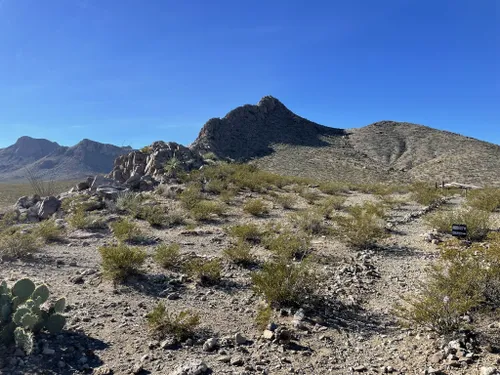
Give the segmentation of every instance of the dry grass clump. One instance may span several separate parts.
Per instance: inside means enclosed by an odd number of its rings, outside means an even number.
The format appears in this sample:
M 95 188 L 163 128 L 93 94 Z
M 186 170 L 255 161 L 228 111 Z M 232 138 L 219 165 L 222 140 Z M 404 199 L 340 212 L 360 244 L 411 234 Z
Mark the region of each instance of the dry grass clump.
M 310 237 L 306 234 L 296 234 L 290 231 L 284 231 L 281 233 L 267 236 L 264 242 L 265 247 L 274 253 L 279 258 L 288 260 L 295 259 L 303 259 L 308 255 L 310 243 Z
M 403 303 L 396 306 L 396 313 L 404 323 L 425 326 L 441 333 L 450 333 L 464 327 L 466 323 L 462 317 L 467 314 L 481 311 L 480 306 L 487 305 L 496 308 L 500 307 L 500 236 L 491 237 L 491 244 L 487 246 L 476 245 L 469 247 L 463 247 L 458 240 L 450 241 L 443 246 L 442 259 L 428 270 L 426 281 L 421 284 L 419 292 L 415 295 L 404 299 Z
M 251 265 L 255 263 L 255 258 L 251 251 L 251 246 L 246 241 L 240 241 L 234 244 L 227 248 L 223 250 L 224 255 L 227 259 L 233 263 L 246 267 Z
M 200 317 L 199 315 L 188 310 L 182 311 L 179 314 L 169 313 L 163 303 L 159 303 L 146 317 L 149 327 L 159 339 L 163 339 L 168 336 L 172 336 L 175 340 L 184 341 L 194 336 L 196 332 L 196 329 L 200 323 Z
M 491 212 L 497 211 L 500 207 L 500 189 L 496 188 L 484 188 L 486 189 L 475 190 L 469 191 L 466 202 L 468 206 L 480 210 Z
M 78 206 L 74 211 L 68 218 L 67 220 L 71 227 L 78 229 L 92 230 L 95 229 L 103 229 L 107 228 L 107 225 L 103 219 L 96 215 L 88 214 L 83 206 Z
M 329 228 L 325 225 L 324 220 L 322 215 L 315 211 L 308 210 L 290 215 L 290 219 L 293 224 L 305 233 L 312 235 L 329 234 Z
M 154 250 L 154 260 L 162 267 L 166 269 L 177 269 L 182 265 L 180 250 L 180 244 L 174 243 L 169 245 L 163 244 L 156 246 Z
M 431 185 L 423 182 L 415 182 L 411 187 L 412 197 L 416 202 L 425 206 L 428 206 L 440 200 L 443 196 L 442 190 L 438 189 Z
M 259 199 L 251 199 L 244 204 L 243 209 L 246 212 L 254 216 L 260 217 L 265 215 L 269 213 L 269 208 L 268 206 L 263 200 Z
M 229 235 L 240 240 L 247 241 L 255 243 L 259 243 L 264 235 L 263 231 L 257 225 L 253 224 L 242 224 L 240 225 L 235 225 L 227 228 L 226 231 Z
M 276 262 L 268 262 L 264 264 L 261 270 L 252 274 L 252 281 L 255 292 L 263 295 L 268 303 L 274 307 L 289 306 L 300 306 L 314 294 L 317 284 L 317 280 L 316 276 L 306 262 L 294 263 L 290 263 L 282 261 Z
M 451 233 L 452 225 L 455 224 L 463 224 L 467 225 L 467 238 L 472 241 L 478 241 L 484 239 L 489 232 L 490 218 L 490 213 L 485 211 L 480 210 L 473 208 L 463 208 L 459 210 L 447 211 L 438 211 L 425 217 L 426 224 L 442 233 Z
M 117 245 L 101 246 L 98 250 L 102 258 L 102 262 L 101 267 L 103 272 L 103 276 L 112 280 L 115 282 L 119 282 L 123 281 L 129 276 L 140 273 L 140 269 L 144 262 L 147 255 L 145 251 L 136 247 L 130 247 L 123 243 Z
M 366 248 L 375 244 L 377 240 L 386 237 L 385 222 L 383 218 L 385 215 L 385 211 L 382 205 L 375 204 L 370 202 L 366 202 L 361 205 L 356 205 L 349 207 L 347 216 L 336 216 L 334 220 L 337 226 L 336 233 L 340 236 L 351 246 L 355 248 Z
M 3 215 L 0 220 L 0 231 L 1 231 L 10 227 L 16 224 L 19 220 L 19 216 L 18 212 L 14 211 L 8 211 L 3 214 Z
M 36 236 L 32 233 L 24 233 L 20 231 L 5 231 L 0 234 L 0 255 L 8 257 L 17 258 L 21 258 L 26 257 L 39 250 L 39 242 Z
M 222 266 L 220 260 L 216 259 L 209 260 L 205 260 L 201 258 L 194 258 L 186 263 L 184 266 L 186 273 L 192 277 L 198 280 L 199 284 L 204 286 L 208 286 L 218 284 L 221 280 Z
M 118 194 L 116 201 L 116 206 L 119 210 L 128 212 L 134 216 L 139 212 L 144 198 L 141 194 L 129 191 L 125 191 L 127 192 L 122 192 Z
M 120 241 L 125 242 L 136 243 L 142 241 L 144 237 L 141 231 L 137 225 L 126 218 L 123 218 L 110 224 L 112 231 L 115 237 Z
M 45 243 L 57 241 L 60 241 L 62 236 L 63 231 L 60 227 L 56 225 L 55 220 L 51 219 L 40 222 L 34 232 L 34 235 L 42 239 Z
M 276 194 L 273 198 L 274 202 L 280 205 L 285 209 L 293 209 L 297 201 L 297 199 L 294 195 L 290 194 Z

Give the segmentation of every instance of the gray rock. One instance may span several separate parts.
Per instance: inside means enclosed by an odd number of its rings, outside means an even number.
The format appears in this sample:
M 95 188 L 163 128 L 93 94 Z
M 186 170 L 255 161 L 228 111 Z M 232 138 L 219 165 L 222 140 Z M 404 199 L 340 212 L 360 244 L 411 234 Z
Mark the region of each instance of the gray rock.
M 263 338 L 264 338 L 268 340 L 272 340 L 274 337 L 274 332 L 271 331 L 266 329 L 267 330 L 264 330 L 263 334 Z
M 75 189 L 78 191 L 82 191 L 90 188 L 90 185 L 88 181 L 85 181 L 78 183 L 75 187 Z
M 240 333 L 239 332 L 235 334 L 234 339 L 236 344 L 239 345 L 243 345 L 247 343 L 247 338 Z
M 53 355 L 55 354 L 55 350 L 47 347 L 45 347 L 42 352 L 43 355 Z
M 215 338 L 209 338 L 203 345 L 203 350 L 209 352 L 216 350 L 218 346 L 218 340 Z
M 486 367 L 484 366 L 480 368 L 480 375 L 493 375 L 498 373 L 497 369 L 494 367 Z
M 96 193 L 101 197 L 105 199 L 112 200 L 116 200 L 119 194 L 127 190 L 126 188 L 117 186 L 109 185 L 102 185 L 96 188 Z
M 203 361 L 199 360 L 194 360 L 185 364 L 181 365 L 172 371 L 169 375 L 201 375 L 207 373 L 209 369 L 207 365 Z
M 243 358 L 238 356 L 231 359 L 230 364 L 234 366 L 242 366 L 244 365 L 244 361 Z
M 38 213 L 39 218 L 43 220 L 48 218 L 52 215 L 59 209 L 61 205 L 61 201 L 55 197 L 54 196 L 50 196 L 50 197 L 45 198 L 41 201 Z

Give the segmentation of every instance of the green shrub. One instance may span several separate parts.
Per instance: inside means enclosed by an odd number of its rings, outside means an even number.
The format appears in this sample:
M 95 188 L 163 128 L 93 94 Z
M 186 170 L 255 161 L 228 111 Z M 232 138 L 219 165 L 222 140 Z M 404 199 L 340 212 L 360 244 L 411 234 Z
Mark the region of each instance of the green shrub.
M 167 312 L 165 305 L 163 303 L 159 303 L 146 317 L 149 327 L 161 340 L 170 335 L 177 340 L 183 341 L 193 337 L 196 331 L 195 331 L 200 322 L 200 316 L 188 310 L 183 311 L 176 315 L 172 313 Z
M 203 200 L 203 196 L 201 192 L 200 188 L 198 185 L 192 184 L 194 185 L 189 185 L 179 196 L 180 200 L 185 208 L 189 210 L 196 206 L 199 202 Z
M 0 234 L 0 255 L 10 257 L 16 258 L 20 258 L 28 256 L 35 252 L 37 252 L 39 248 L 39 243 L 35 235 L 31 233 L 24 233 L 16 231 L 12 233 L 4 232 Z
M 385 214 L 383 206 L 374 204 L 366 201 L 363 205 L 356 205 L 349 207 L 348 216 L 338 216 L 334 218 L 337 225 L 337 234 L 343 238 L 349 245 L 355 248 L 365 248 L 375 244 L 377 240 L 386 237 L 385 223 L 383 219 Z
M 309 253 L 310 240 L 309 236 L 302 234 L 295 234 L 289 231 L 285 231 L 274 236 L 268 236 L 265 241 L 266 248 L 276 254 L 280 258 L 288 260 L 293 259 L 302 259 Z
M 205 260 L 200 258 L 194 258 L 185 264 L 185 270 L 187 274 L 194 278 L 196 278 L 201 285 L 211 285 L 218 284 L 221 280 L 221 276 L 222 268 L 220 260 L 216 259 L 209 260 Z
M 169 211 L 165 219 L 164 225 L 170 227 L 172 227 L 185 224 L 186 220 L 183 213 L 179 211 L 175 210 Z
M 349 192 L 349 189 L 347 185 L 341 183 L 329 182 L 325 182 L 327 183 L 322 183 L 318 186 L 319 190 L 325 194 L 334 195 L 336 195 Z
M 128 212 L 134 216 L 135 216 L 139 213 L 144 199 L 142 195 L 137 193 L 128 191 L 129 192 L 123 192 L 119 193 L 116 202 L 116 206 L 119 210 Z
M 0 220 L 0 231 L 7 228 L 12 226 L 18 222 L 19 216 L 17 212 L 15 211 L 9 211 L 4 213 Z
M 290 194 L 276 194 L 273 199 L 276 203 L 280 205 L 285 209 L 292 209 L 295 205 L 297 201 L 297 199 L 294 195 Z
M 247 266 L 251 265 L 255 263 L 255 259 L 251 252 L 251 247 L 248 243 L 240 240 L 237 244 L 234 244 L 224 250 L 223 252 L 226 258 L 230 261 L 238 265 Z
M 255 319 L 255 321 L 256 325 L 259 330 L 265 330 L 271 321 L 272 315 L 272 308 L 271 306 L 266 304 L 265 306 L 259 306 L 257 309 L 257 313 Z
M 463 224 L 467 225 L 467 238 L 472 241 L 481 240 L 485 238 L 489 231 L 490 213 L 473 208 L 466 208 L 464 209 L 449 211 L 439 211 L 429 215 L 424 219 L 426 224 L 442 233 L 451 233 L 452 224 Z
M 237 225 L 227 228 L 227 233 L 231 236 L 242 240 L 256 243 L 260 242 L 263 234 L 262 230 L 258 226 L 254 224 L 243 224 L 241 225 Z
M 269 213 L 269 209 L 266 203 L 260 199 L 253 199 L 248 201 L 244 204 L 243 209 L 246 212 L 254 216 L 263 216 Z
M 45 243 L 55 241 L 61 241 L 62 229 L 57 226 L 54 220 L 50 219 L 52 220 L 47 220 L 40 222 L 35 230 L 35 235 L 42 239 Z
M 324 199 L 317 203 L 316 207 L 316 211 L 322 215 L 325 219 L 331 219 L 334 211 L 343 209 L 346 198 L 339 196 L 334 196 Z
M 141 231 L 136 224 L 125 218 L 124 218 L 110 224 L 112 230 L 114 235 L 119 241 L 126 242 L 138 242 L 142 240 L 143 236 Z
M 211 180 L 205 184 L 204 190 L 209 193 L 216 194 L 218 195 L 225 191 L 228 188 L 227 183 L 221 180 L 217 179 L 213 179 Z
M 315 293 L 317 281 L 316 277 L 305 262 L 297 263 L 289 263 L 282 261 L 278 262 L 269 262 L 264 264 L 262 270 L 256 272 L 252 274 L 253 287 L 255 292 L 264 296 L 269 304 L 277 307 L 284 306 L 300 306 Z
M 73 228 L 80 229 L 85 229 L 89 226 L 89 221 L 86 213 L 84 209 L 78 209 L 68 217 L 68 222 Z
M 169 245 L 163 244 L 160 245 L 155 248 L 155 252 L 154 257 L 155 261 L 162 267 L 168 269 L 174 269 L 178 268 L 181 264 L 180 253 L 180 244 L 174 243 Z
M 428 184 L 419 182 L 413 184 L 411 188 L 412 192 L 412 196 L 414 200 L 418 203 L 423 205 L 428 206 L 440 200 L 443 195 L 441 190 L 436 188 Z
M 138 217 L 147 221 L 151 226 L 156 227 L 160 227 L 166 225 L 168 221 L 167 214 L 164 207 L 157 205 L 146 205 L 141 208 Z
M 306 200 L 309 204 L 313 204 L 320 199 L 321 199 L 321 194 L 315 190 L 307 189 L 308 188 L 304 189 L 299 193 L 300 196 Z
M 323 217 L 319 213 L 312 211 L 302 211 L 302 212 L 290 215 L 291 222 L 300 229 L 304 232 L 311 235 L 326 234 L 328 233 L 328 230 L 324 223 Z
M 190 213 L 193 219 L 200 221 L 205 221 L 213 219 L 214 216 L 220 216 L 224 214 L 226 210 L 226 208 L 222 203 L 214 201 L 205 200 L 201 200 L 190 209 Z
M 165 174 L 169 177 L 176 178 L 178 177 L 178 175 L 185 171 L 181 161 L 175 156 L 174 156 L 168 160 L 165 164 L 163 169 Z
M 466 201 L 468 206 L 480 210 L 491 212 L 497 211 L 500 207 L 500 189 L 496 188 L 486 188 L 484 189 L 476 190 L 472 190 L 468 192 L 467 199 Z
M 102 265 L 101 265 L 104 276 L 116 282 L 124 281 L 128 276 L 140 273 L 140 269 L 144 262 L 147 255 L 145 251 L 136 247 L 131 247 L 122 243 L 117 245 L 102 246 L 98 250 L 102 258 Z

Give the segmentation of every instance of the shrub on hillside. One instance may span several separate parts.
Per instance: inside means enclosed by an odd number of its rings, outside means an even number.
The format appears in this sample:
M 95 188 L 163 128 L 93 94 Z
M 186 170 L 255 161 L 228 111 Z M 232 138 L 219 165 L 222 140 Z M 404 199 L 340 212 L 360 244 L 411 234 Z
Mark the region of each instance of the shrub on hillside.
M 235 264 L 243 266 L 247 266 L 251 265 L 255 263 L 255 259 L 251 252 L 251 247 L 248 243 L 243 241 L 240 241 L 230 246 L 223 251 L 225 257 L 230 261 Z
M 284 231 L 274 236 L 270 235 L 265 239 L 265 243 L 266 248 L 273 252 L 279 258 L 288 260 L 293 259 L 302 259 L 306 257 L 309 251 L 310 239 L 308 235 L 304 234 L 296 234 L 289 231 Z
M 197 203 L 190 209 L 190 213 L 193 219 L 200 221 L 206 221 L 214 218 L 214 216 L 220 216 L 224 214 L 226 210 L 226 208 L 222 203 L 214 201 L 202 200 Z
M 299 194 L 300 196 L 306 200 L 309 204 L 313 204 L 320 199 L 321 199 L 321 194 L 318 192 L 314 190 L 307 188 L 305 189 L 303 189 Z
M 301 306 L 316 291 L 317 280 L 315 275 L 306 263 L 290 263 L 282 261 L 270 262 L 264 264 L 262 270 L 256 272 L 252 274 L 252 281 L 254 290 L 259 294 L 263 295 L 268 303 L 276 307 L 287 306 Z
M 114 235 L 119 241 L 126 242 L 139 242 L 142 240 L 143 236 L 141 231 L 136 224 L 125 218 L 123 218 L 110 224 L 112 230 Z
M 88 214 L 83 207 L 79 206 L 81 207 L 76 208 L 74 212 L 68 217 L 68 222 L 73 228 L 80 229 L 85 229 L 89 230 L 96 229 L 103 229 L 107 227 L 107 224 L 101 218 L 96 215 Z
M 334 195 L 342 194 L 350 192 L 349 191 L 349 187 L 346 185 L 341 183 L 331 182 L 325 182 L 327 183 L 322 183 L 318 186 L 319 190 L 325 194 Z
M 124 281 L 128 276 L 140 273 L 140 269 L 144 262 L 147 255 L 145 251 L 135 247 L 131 247 L 122 243 L 117 245 L 102 246 L 98 250 L 102 258 L 102 265 L 101 265 L 104 276 L 116 282 Z
M 0 234 L 0 255 L 15 258 L 20 258 L 28 256 L 35 252 L 39 250 L 39 244 L 37 240 L 36 236 L 31 233 L 25 233 L 18 231 L 10 232 L 6 231 L 1 233 Z
M 464 208 L 464 209 L 449 211 L 439 211 L 429 215 L 425 218 L 425 222 L 431 227 L 442 233 L 451 233 L 452 224 L 463 224 L 467 225 L 467 239 L 474 241 L 478 241 L 484 239 L 488 233 L 490 221 L 490 213 L 485 211 L 480 210 L 473 208 Z
M 184 264 L 186 273 L 192 277 L 196 278 L 200 284 L 205 286 L 217 284 L 221 281 L 221 276 L 222 268 L 220 260 L 216 259 L 209 260 L 205 260 L 201 258 L 195 258 Z
M 257 225 L 253 224 L 242 224 L 240 225 L 235 225 L 228 228 L 226 230 L 229 235 L 238 239 L 255 243 L 259 243 L 263 235 L 263 231 Z
M 61 240 L 62 232 L 63 232 L 61 228 L 57 226 L 54 220 L 51 219 L 40 222 L 35 230 L 34 234 L 38 237 L 42 239 L 44 243 L 50 242 L 57 241 Z
M 486 189 L 475 190 L 469 191 L 466 202 L 468 206 L 480 210 L 491 212 L 497 211 L 500 207 L 500 188 L 484 188 Z
M 193 337 L 196 331 L 195 331 L 200 322 L 200 315 L 193 313 L 189 310 L 181 311 L 179 314 L 169 313 L 163 303 L 159 303 L 146 317 L 149 327 L 159 339 L 163 339 L 168 336 L 172 336 L 175 340 L 183 341 Z
M 119 210 L 128 212 L 135 217 L 140 210 L 144 199 L 142 195 L 134 192 L 126 191 L 128 192 L 123 192 L 119 193 L 116 202 L 116 206 Z
M 180 251 L 180 244 L 174 243 L 169 245 L 163 244 L 157 246 L 154 251 L 154 258 L 157 263 L 162 267 L 166 269 L 175 269 L 181 266 Z
M 318 212 L 309 210 L 290 215 L 291 222 L 301 230 L 306 233 L 312 235 L 324 234 L 328 234 L 328 229 L 325 224 L 322 216 Z
M 297 201 L 297 199 L 294 195 L 290 194 L 276 194 L 273 198 L 276 203 L 280 205 L 285 209 L 292 209 L 295 205 Z
M 439 189 L 426 183 L 421 182 L 417 182 L 412 185 L 411 189 L 412 193 L 412 197 L 416 202 L 425 206 L 428 206 L 440 200 L 443 196 L 443 192 Z
M 248 213 L 254 216 L 263 216 L 269 213 L 269 209 L 267 205 L 263 200 L 259 199 L 253 199 L 246 202 L 243 207 L 243 210 Z
M 316 211 L 322 215 L 325 219 L 331 219 L 334 211 L 337 211 L 342 209 L 347 198 L 340 196 L 334 196 L 325 199 L 318 202 L 316 206 Z

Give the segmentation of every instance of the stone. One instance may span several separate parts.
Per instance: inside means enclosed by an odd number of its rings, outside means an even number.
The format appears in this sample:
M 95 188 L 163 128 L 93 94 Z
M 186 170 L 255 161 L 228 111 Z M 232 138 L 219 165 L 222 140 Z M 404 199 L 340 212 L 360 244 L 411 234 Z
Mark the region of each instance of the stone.
M 268 340 L 272 340 L 274 337 L 274 332 L 271 331 L 266 329 L 267 330 L 264 330 L 263 334 L 263 338 L 264 338 Z
M 94 375 L 110 375 L 113 373 L 111 369 L 107 366 L 100 366 L 102 367 L 95 368 L 92 373 Z
M 164 340 L 160 343 L 160 348 L 166 350 L 176 349 L 178 347 L 178 343 L 176 339 L 171 337 Z
M 203 350 L 209 352 L 216 350 L 218 346 L 218 340 L 215 338 L 209 338 L 203 345 Z
M 444 353 L 440 351 L 435 353 L 429 358 L 429 362 L 432 364 L 437 364 L 441 362 L 444 358 Z
M 77 191 L 82 191 L 90 188 L 90 185 L 88 181 L 82 181 L 84 182 L 79 182 L 75 187 Z
M 91 191 L 95 192 L 99 186 L 118 186 L 119 184 L 114 180 L 110 178 L 100 175 L 96 175 L 98 176 L 95 176 L 90 186 Z
M 234 339 L 236 344 L 239 345 L 243 345 L 247 343 L 247 338 L 240 333 L 239 332 L 235 334 Z
M 205 362 L 201 360 L 194 360 L 182 365 L 181 365 L 172 371 L 169 375 L 201 375 L 207 373 L 209 369 Z
M 231 356 L 227 355 L 223 355 L 219 357 L 216 359 L 220 362 L 226 363 L 230 363 L 231 361 Z
M 231 359 L 230 364 L 234 366 L 242 366 L 244 365 L 244 361 L 243 358 L 238 356 Z
M 367 371 L 367 370 L 366 366 L 362 365 L 358 365 L 360 366 L 353 367 L 353 371 L 358 372 L 362 372 Z
M 38 217 L 43 220 L 48 218 L 52 215 L 59 209 L 61 205 L 61 201 L 55 197 L 53 196 L 49 196 L 51 197 L 44 198 L 41 202 L 38 212 Z
M 498 374 L 498 372 L 496 368 L 494 367 L 486 367 L 484 366 L 480 368 L 480 375 L 491 375 Z
M 55 354 L 55 350 L 47 347 L 45 347 L 42 352 L 43 355 L 53 355 Z

